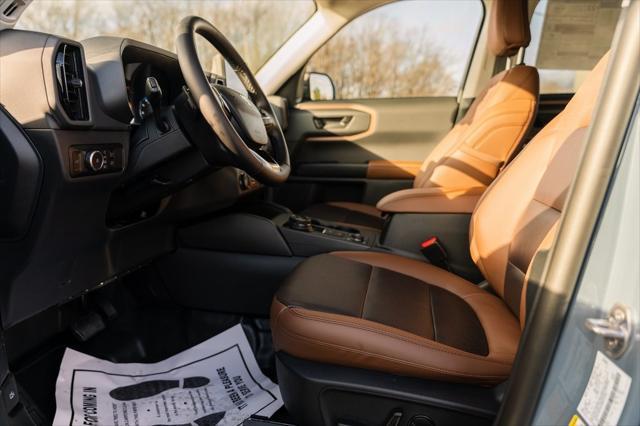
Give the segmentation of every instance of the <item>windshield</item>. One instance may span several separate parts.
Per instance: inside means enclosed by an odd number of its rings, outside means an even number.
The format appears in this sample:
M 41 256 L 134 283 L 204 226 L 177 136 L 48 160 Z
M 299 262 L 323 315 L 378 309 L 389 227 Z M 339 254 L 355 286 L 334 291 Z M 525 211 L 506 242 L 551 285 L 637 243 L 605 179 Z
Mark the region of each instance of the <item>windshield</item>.
M 175 28 L 180 19 L 189 15 L 197 15 L 209 20 L 231 41 L 253 71 L 257 70 L 316 10 L 315 2 L 311 0 L 272 0 L 268 1 L 240 0 L 35 0 L 23 13 L 16 28 L 50 33 L 76 40 L 80 40 L 100 35 L 110 35 L 135 39 L 175 52 Z

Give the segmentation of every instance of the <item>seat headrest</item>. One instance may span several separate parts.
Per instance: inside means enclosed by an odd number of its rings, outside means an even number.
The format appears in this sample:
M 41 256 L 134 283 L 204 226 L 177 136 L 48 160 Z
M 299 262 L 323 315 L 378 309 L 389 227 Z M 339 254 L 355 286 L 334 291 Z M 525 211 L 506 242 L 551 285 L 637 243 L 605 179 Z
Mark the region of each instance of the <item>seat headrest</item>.
M 530 44 L 531 37 L 529 21 L 527 0 L 494 0 L 492 5 L 489 26 L 488 45 L 491 52 L 496 56 L 511 56 L 517 53 L 520 47 L 526 47 Z

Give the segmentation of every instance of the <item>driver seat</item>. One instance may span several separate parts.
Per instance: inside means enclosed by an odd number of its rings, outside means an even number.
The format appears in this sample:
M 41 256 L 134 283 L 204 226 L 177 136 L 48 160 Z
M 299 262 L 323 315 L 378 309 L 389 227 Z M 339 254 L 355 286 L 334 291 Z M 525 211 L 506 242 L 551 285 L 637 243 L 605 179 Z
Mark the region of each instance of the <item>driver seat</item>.
M 608 61 L 608 54 L 602 58 L 564 110 L 539 133 L 486 191 L 472 215 L 470 233 L 470 251 L 474 261 L 490 285 L 490 292 L 447 271 L 423 262 L 381 252 L 341 252 L 316 256 L 301 263 L 276 294 L 271 307 L 271 327 L 276 350 L 307 361 L 352 367 L 426 379 L 477 384 L 496 384 L 508 379 L 535 286 L 528 278 L 533 266 L 539 263 L 553 242 L 566 197 L 576 171 L 593 110 Z
M 478 95 L 464 116 L 437 145 L 424 161 L 413 183 L 413 188 L 452 188 L 456 189 L 485 188 L 493 181 L 503 166 L 513 158 L 524 141 L 536 115 L 539 92 L 539 77 L 536 68 L 524 65 L 517 65 L 495 75 Z M 489 35 L 489 49 L 497 57 L 507 57 L 516 54 L 520 47 L 526 47 L 530 41 L 530 34 L 526 0 L 496 0 L 492 8 Z M 312 218 L 354 226 L 382 230 L 384 223 L 383 212 L 375 206 L 361 203 L 339 201 L 312 205 L 303 210 L 301 214 Z M 379 160 L 368 165 L 378 164 L 380 168 L 397 168 L 392 164 Z

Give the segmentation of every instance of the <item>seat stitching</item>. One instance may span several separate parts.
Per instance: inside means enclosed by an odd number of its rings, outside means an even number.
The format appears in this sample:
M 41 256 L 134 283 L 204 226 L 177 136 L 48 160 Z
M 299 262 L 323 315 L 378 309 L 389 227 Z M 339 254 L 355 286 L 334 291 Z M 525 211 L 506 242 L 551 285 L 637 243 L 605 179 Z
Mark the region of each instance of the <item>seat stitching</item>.
M 429 285 L 440 288 L 446 291 L 453 293 L 448 284 L 443 284 L 442 281 L 437 280 L 433 281 L 426 281 L 427 278 L 421 275 L 429 274 L 433 271 L 421 271 L 415 274 L 408 273 L 401 268 L 393 268 L 393 265 L 384 267 L 376 266 L 377 268 L 396 273 L 419 281 L 426 285 Z M 485 291 L 457 276 L 453 274 L 450 275 L 465 282 L 472 287 L 466 290 L 471 293 L 466 296 L 462 296 L 456 293 L 455 294 L 462 298 L 474 295 L 481 295 L 499 299 L 500 298 Z M 375 266 L 371 263 L 367 262 L 367 260 L 363 259 L 348 257 L 348 252 L 342 252 L 347 254 L 344 258 L 351 261 L 364 264 L 371 266 Z M 425 266 L 433 266 L 429 264 L 417 262 Z M 331 256 L 336 254 L 330 253 Z M 339 254 L 338 257 L 342 257 Z
M 494 360 L 487 360 L 487 356 L 483 356 L 453 348 L 454 351 L 449 350 L 432 346 L 425 342 L 417 342 L 403 336 L 398 336 L 398 335 L 364 326 L 357 325 L 330 319 L 320 318 L 302 314 L 293 308 L 288 308 L 291 312 L 293 314 L 307 320 L 323 322 L 362 330 L 404 341 L 410 344 L 457 356 L 462 356 L 475 359 L 482 360 L 486 362 L 494 363 L 504 365 L 511 365 L 513 364 Z
M 433 331 L 434 341 L 438 342 L 437 333 L 436 321 L 435 316 L 433 300 L 433 294 L 428 285 L 427 287 L 427 291 L 429 300 L 430 308 L 430 315 L 431 313 Z
M 508 375 L 483 375 L 460 372 L 460 370 L 446 369 L 430 366 L 431 365 L 417 363 L 385 355 L 374 353 L 345 346 L 333 343 L 326 342 L 315 339 L 308 338 L 295 332 L 281 328 L 280 330 L 284 333 L 289 335 L 290 337 L 308 342 L 313 345 L 314 344 L 334 348 L 345 351 L 387 360 L 390 360 L 402 364 L 422 368 L 428 370 L 468 377 L 487 378 L 501 378 L 508 377 Z M 507 364 L 497 363 L 504 365 L 512 366 L 512 364 Z M 484 362 L 491 363 L 491 361 L 479 360 Z
M 527 116 L 524 124 L 528 123 L 527 127 L 523 126 L 517 137 L 517 141 L 512 145 L 505 158 L 505 163 L 508 163 L 516 149 L 523 145 L 525 136 L 529 133 L 533 124 L 533 120 L 532 120 L 537 103 L 532 101 L 529 106 L 527 112 Z M 504 164 L 502 168 L 504 170 Z
M 375 267 L 374 267 L 370 265 L 370 272 L 368 280 L 366 285 L 365 292 L 361 308 L 360 318 L 364 319 L 364 310 L 369 289 L 374 270 Z
M 542 201 L 536 198 L 536 195 L 534 195 L 534 196 L 531 200 L 531 201 L 536 202 L 549 209 L 551 209 L 559 213 L 561 213 L 563 212 L 559 209 L 555 207 L 550 205 L 544 201 Z

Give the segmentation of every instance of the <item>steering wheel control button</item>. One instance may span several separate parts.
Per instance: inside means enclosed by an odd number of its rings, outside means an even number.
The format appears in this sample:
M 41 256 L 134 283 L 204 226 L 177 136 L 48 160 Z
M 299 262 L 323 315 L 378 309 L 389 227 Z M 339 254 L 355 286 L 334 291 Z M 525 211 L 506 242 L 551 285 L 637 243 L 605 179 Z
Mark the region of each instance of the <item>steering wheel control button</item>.
M 71 177 L 78 177 L 120 172 L 124 169 L 123 158 L 123 147 L 119 144 L 106 144 L 104 145 L 91 145 L 73 146 L 69 148 L 69 173 Z

